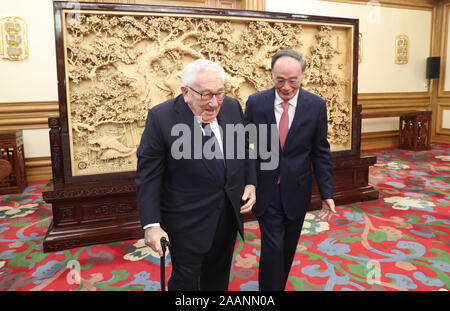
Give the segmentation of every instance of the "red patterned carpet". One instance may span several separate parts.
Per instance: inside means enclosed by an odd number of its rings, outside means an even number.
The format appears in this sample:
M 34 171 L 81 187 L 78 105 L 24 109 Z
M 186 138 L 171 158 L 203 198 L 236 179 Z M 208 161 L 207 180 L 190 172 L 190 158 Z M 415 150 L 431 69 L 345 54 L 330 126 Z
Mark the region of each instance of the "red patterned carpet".
M 431 151 L 416 152 L 393 149 L 380 150 L 370 153 L 378 157 L 377 164 L 370 170 L 370 182 L 380 193 L 380 198 L 375 201 L 337 206 L 338 216 L 333 217 L 330 224 L 316 220 L 317 212 L 308 212 L 287 287 L 288 291 L 423 291 L 448 290 L 450 286 L 450 194 L 450 154 L 448 145 L 434 145 Z M 41 190 L 45 182 L 31 183 L 22 194 L 0 196 L 0 291 L 42 290 L 87 291 L 159 291 L 159 258 L 140 240 L 133 240 L 89 246 L 51 253 L 42 253 L 42 242 L 52 217 L 51 206 L 42 201 Z M 247 222 L 245 226 L 245 242 L 240 239 L 236 242 L 230 285 L 230 290 L 238 291 L 257 290 L 258 265 L 260 250 L 260 234 L 257 222 Z M 171 272 L 170 253 L 166 261 L 166 276 Z

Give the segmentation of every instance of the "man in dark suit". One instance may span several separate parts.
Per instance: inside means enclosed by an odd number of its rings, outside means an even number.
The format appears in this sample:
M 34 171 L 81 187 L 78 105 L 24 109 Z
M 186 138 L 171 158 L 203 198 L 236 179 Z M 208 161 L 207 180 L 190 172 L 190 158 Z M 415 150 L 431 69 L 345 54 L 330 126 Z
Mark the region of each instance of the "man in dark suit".
M 261 233 L 261 253 L 259 267 L 259 290 L 284 290 L 296 250 L 305 215 L 310 207 L 313 169 L 322 199 L 322 209 L 319 214 L 319 218 L 329 220 L 335 210 L 333 198 L 334 186 L 330 148 L 327 138 L 327 112 L 325 100 L 301 88 L 306 62 L 298 52 L 291 50 L 280 50 L 272 57 L 272 79 L 276 87 L 250 95 L 246 104 L 245 124 L 254 124 L 259 132 L 265 126 L 272 125 L 267 132 L 267 137 L 273 137 L 272 131 L 278 131 L 279 144 L 268 146 L 273 157 L 278 157 L 279 164 L 274 168 L 265 169 L 263 165 L 267 163 L 260 153 L 262 146 L 260 134 L 259 141 L 250 142 L 258 146 L 257 170 L 258 176 L 257 201 L 252 210 L 259 222 Z
M 182 73 L 182 94 L 150 109 L 137 153 L 138 161 L 136 177 L 138 207 L 141 223 L 145 232 L 145 243 L 162 256 L 160 237 L 166 237 L 170 242 L 170 250 L 172 265 L 172 274 L 168 281 L 168 290 L 227 290 L 232 257 L 237 231 L 243 234 L 243 214 L 250 211 L 255 201 L 256 170 L 252 161 L 237 158 L 234 153 L 227 152 L 227 148 L 235 150 L 242 146 L 230 145 L 229 141 L 238 142 L 229 135 L 237 136 L 236 132 L 226 130 L 228 125 L 243 124 L 243 111 L 238 101 L 225 95 L 224 85 L 225 73 L 221 66 L 208 60 L 196 60 L 185 67 Z

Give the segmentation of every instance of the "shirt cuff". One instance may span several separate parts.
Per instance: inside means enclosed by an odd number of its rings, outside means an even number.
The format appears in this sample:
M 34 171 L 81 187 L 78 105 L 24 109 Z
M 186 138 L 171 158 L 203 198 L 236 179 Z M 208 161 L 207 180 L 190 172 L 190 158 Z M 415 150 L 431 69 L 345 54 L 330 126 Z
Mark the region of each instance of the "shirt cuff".
M 151 224 L 145 225 L 143 228 L 143 230 L 147 230 L 145 229 L 152 227 L 160 226 L 160 223 L 153 223 Z

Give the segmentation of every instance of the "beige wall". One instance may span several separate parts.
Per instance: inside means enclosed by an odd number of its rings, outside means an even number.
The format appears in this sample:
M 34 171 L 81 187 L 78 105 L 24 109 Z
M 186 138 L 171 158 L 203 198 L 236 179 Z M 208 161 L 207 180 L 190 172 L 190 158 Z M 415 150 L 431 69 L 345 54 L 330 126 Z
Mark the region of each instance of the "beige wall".
M 302 14 L 355 18 L 359 19 L 360 31 L 363 37 L 362 42 L 362 61 L 359 65 L 358 82 L 358 93 L 407 92 L 426 92 L 427 88 L 425 76 L 426 64 L 426 59 L 430 54 L 432 15 L 432 11 L 394 8 L 365 4 L 352 4 L 313 0 L 292 1 L 266 0 L 267 11 L 272 11 Z M 379 119 L 367 119 L 362 121 L 362 132 L 370 132 L 398 130 L 398 118 L 381 118 Z M 402 66 L 394 63 L 394 45 L 395 37 L 400 34 L 405 34 L 410 38 L 409 63 Z
M 23 132 L 24 148 L 24 152 L 25 158 L 44 157 L 50 156 L 49 129 L 36 129 L 34 130 L 24 130 Z
M 0 59 L 0 103 L 45 101 L 57 101 L 57 87 L 56 64 L 54 31 L 53 12 L 52 0 L 0 0 L 0 18 L 6 17 L 17 16 L 22 18 L 27 22 L 28 30 L 29 52 L 29 58 L 22 61 L 12 61 Z M 48 129 L 40 130 L 24 130 L 23 134 L 24 142 L 25 158 L 50 156 Z
M 443 110 L 443 111 L 442 128 L 446 129 L 450 129 L 450 110 L 446 109 Z
M 432 141 L 450 143 L 450 0 L 442 0 L 436 7 L 436 20 L 434 37 L 435 41 L 433 48 L 433 56 L 441 56 L 440 78 L 432 80 L 432 98 L 433 118 Z
M 0 18 L 14 16 L 22 17 L 28 24 L 29 58 L 22 61 L 12 61 L 0 59 L 0 102 L 52 101 L 57 100 L 56 67 L 55 44 L 52 0 L 0 0 Z
M 363 36 L 362 61 L 359 65 L 359 76 L 358 93 L 393 92 L 414 92 L 427 91 L 425 75 L 426 59 L 429 56 L 432 12 L 428 11 L 403 9 L 355 4 L 339 3 L 313 0 L 293 1 L 266 0 L 266 7 L 268 11 L 273 11 L 303 14 L 331 16 L 359 19 L 360 27 L 360 32 Z M 408 64 L 402 65 L 394 64 L 394 45 L 395 37 L 400 34 L 406 34 L 410 39 L 410 52 Z

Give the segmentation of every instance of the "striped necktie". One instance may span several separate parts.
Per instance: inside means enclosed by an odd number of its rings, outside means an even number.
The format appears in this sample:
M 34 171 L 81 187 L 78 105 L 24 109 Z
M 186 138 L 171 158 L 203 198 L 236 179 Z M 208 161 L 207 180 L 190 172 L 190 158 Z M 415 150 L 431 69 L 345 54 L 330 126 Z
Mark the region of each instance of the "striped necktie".
M 212 158 L 218 165 L 223 178 L 224 178 L 224 181 L 226 177 L 226 173 L 225 160 L 221 151 L 220 148 L 218 140 L 211 128 L 210 124 L 208 123 L 203 123 L 201 124 L 204 130 L 204 137 L 209 136 L 214 140 L 214 143 L 212 144 L 211 151 L 213 158 Z M 203 141 L 206 142 L 207 139 Z

